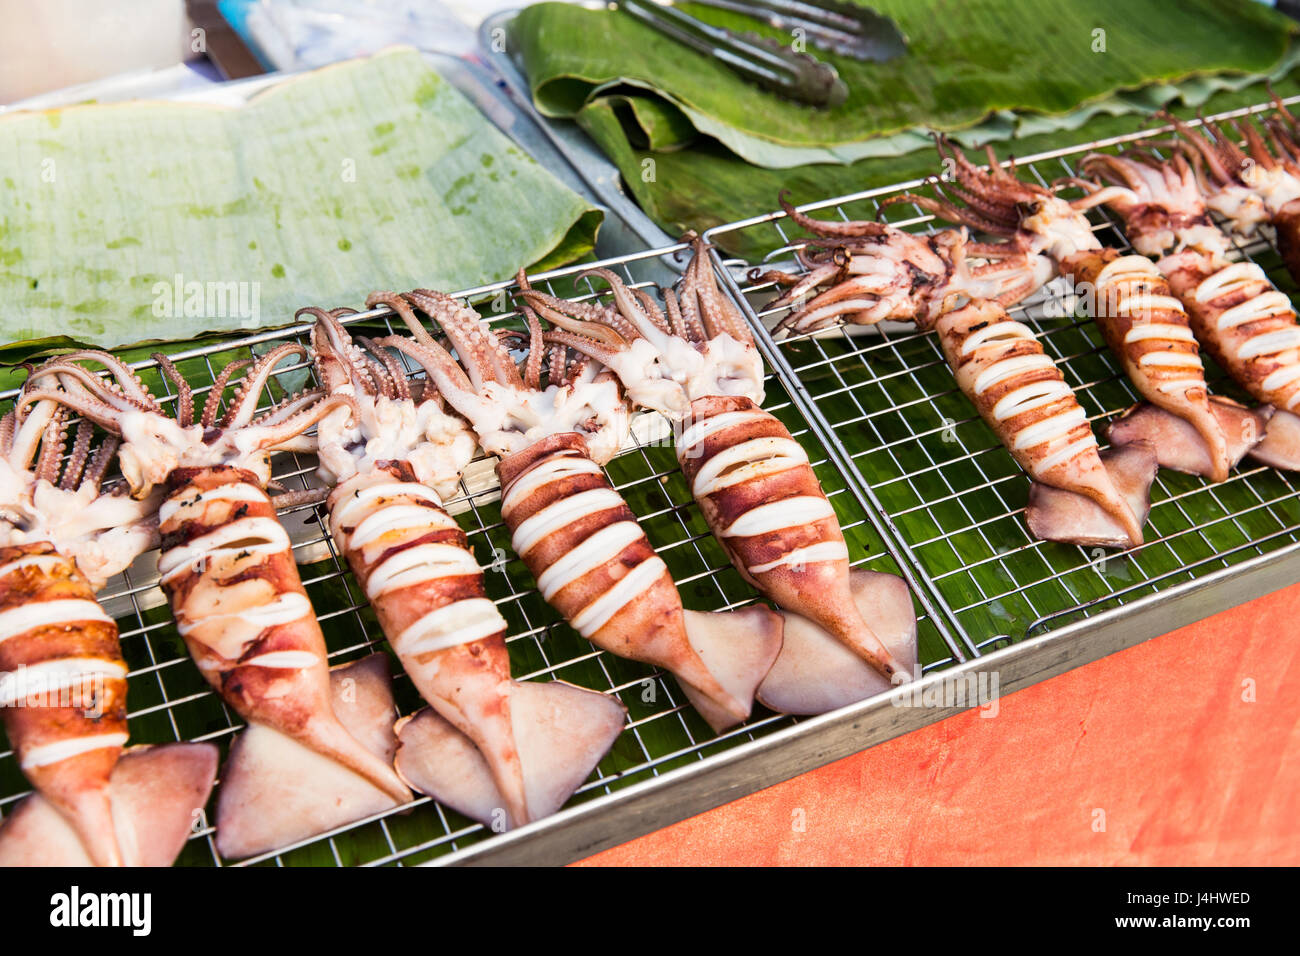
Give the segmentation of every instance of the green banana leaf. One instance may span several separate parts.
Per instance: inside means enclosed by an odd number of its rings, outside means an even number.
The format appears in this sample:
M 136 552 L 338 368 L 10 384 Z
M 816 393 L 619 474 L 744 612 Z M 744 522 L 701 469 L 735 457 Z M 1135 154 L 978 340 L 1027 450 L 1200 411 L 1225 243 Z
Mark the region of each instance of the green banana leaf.
M 702 137 L 689 150 L 657 151 L 632 145 L 616 104 L 603 97 L 586 106 L 578 116 L 579 123 L 619 167 L 625 185 L 650 218 L 673 236 L 690 229 L 699 231 L 776 209 L 779 191 L 788 189 L 797 204 L 938 174 L 942 171 L 933 146 L 901 156 L 869 158 L 847 165 L 828 164 L 806 165 L 791 169 L 767 169 L 746 162 L 716 142 Z M 1002 158 L 1067 147 L 1080 141 L 1130 133 L 1140 128 L 1141 120 L 1132 115 L 1100 115 L 1093 118 L 1085 131 L 1059 130 L 992 144 Z M 718 244 L 729 253 L 754 262 L 773 249 L 779 236 L 773 229 L 736 231 L 718 236 Z M 1220 91 L 1202 104 L 1207 111 L 1216 112 L 1265 101 L 1269 93 L 1262 82 L 1243 89 Z M 1300 80 L 1289 76 L 1271 85 L 1282 96 L 1300 93 Z
M 1038 113 L 1049 126 L 1081 125 L 1097 110 L 1115 112 L 1143 108 L 1144 95 L 1131 102 L 1120 93 L 1216 73 L 1259 74 L 1271 72 L 1286 55 L 1294 24 L 1258 4 L 1192 0 L 1175 8 L 1154 0 L 918 0 L 873 0 L 872 6 L 895 19 L 911 39 L 907 54 L 887 63 L 863 63 L 818 50 L 813 52 L 833 63 L 851 88 L 848 100 L 836 109 L 818 110 L 765 93 L 713 59 L 692 51 L 623 13 L 547 2 L 523 10 L 512 28 L 538 108 L 547 115 L 571 117 L 609 90 L 661 93 L 701 132 L 712 136 L 749 161 L 766 166 L 793 166 L 813 162 L 850 162 L 868 155 L 898 155 L 919 147 L 917 127 L 954 131 L 986 121 L 997 125 L 1002 139 L 1014 132 L 1022 112 Z M 790 41 L 790 37 L 741 15 L 685 3 L 689 12 L 708 22 Z
M 35 351 L 85 344 L 111 347 L 289 324 L 296 309 L 308 304 L 357 306 L 375 288 L 465 288 L 511 276 L 520 266 L 548 268 L 590 253 L 603 215 L 517 148 L 413 50 L 399 49 L 314 72 L 272 88 L 238 109 L 171 103 L 131 103 L 16 114 L 0 120 L 0 331 L 0 360 L 15 361 Z

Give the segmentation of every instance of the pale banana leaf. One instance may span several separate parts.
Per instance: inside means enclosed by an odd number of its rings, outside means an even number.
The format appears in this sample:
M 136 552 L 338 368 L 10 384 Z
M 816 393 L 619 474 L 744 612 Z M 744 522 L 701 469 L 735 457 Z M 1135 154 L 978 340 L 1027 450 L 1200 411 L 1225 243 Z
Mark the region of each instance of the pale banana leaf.
M 518 149 L 413 50 L 399 49 L 314 72 L 272 88 L 238 109 L 171 103 L 132 103 L 13 114 L 0 123 L 0 341 L 46 347 L 82 343 L 110 347 L 288 324 L 301 305 L 359 305 L 374 288 L 464 288 L 509 277 L 521 266 L 553 266 L 590 252 L 602 214 Z

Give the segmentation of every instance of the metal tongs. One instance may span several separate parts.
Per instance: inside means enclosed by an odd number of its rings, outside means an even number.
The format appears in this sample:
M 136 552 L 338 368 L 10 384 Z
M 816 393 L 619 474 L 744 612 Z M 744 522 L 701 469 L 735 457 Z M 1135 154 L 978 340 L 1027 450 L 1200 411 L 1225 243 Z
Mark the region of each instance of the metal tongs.
M 720 60 L 737 73 L 771 91 L 794 100 L 823 108 L 842 104 L 849 90 L 832 65 L 771 39 L 751 33 L 740 34 L 702 22 L 674 7 L 671 0 L 619 0 L 618 6 L 631 15 L 692 48 Z M 695 0 L 705 5 L 748 15 L 833 52 L 860 60 L 884 62 L 903 53 L 907 40 L 893 21 L 864 6 L 833 0 Z

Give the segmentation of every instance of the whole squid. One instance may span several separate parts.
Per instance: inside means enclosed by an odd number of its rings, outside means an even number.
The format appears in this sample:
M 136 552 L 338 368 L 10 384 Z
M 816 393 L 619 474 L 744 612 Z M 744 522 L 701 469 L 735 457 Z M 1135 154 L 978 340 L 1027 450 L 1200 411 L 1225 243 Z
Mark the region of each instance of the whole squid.
M 717 286 L 705 244 L 697 239 L 679 292 L 665 289 L 663 310 L 643 290 L 628 288 L 614 273 L 600 268 L 587 273 L 605 280 L 614 296 L 612 306 L 562 300 L 529 288 L 521 275 L 521 300 L 556 327 L 545 339 L 580 351 L 614 370 L 635 404 L 661 413 L 675 425 L 677 460 L 712 531 L 743 578 L 780 607 L 813 622 L 885 679 L 885 687 L 910 680 L 916 672 L 915 621 L 906 584 L 894 576 L 850 571 L 849 551 L 832 505 L 820 485 L 806 453 L 780 420 L 763 409 L 763 365 L 745 320 Z M 764 683 L 760 698 L 775 709 L 807 711 L 810 701 L 833 699 L 836 705 L 865 695 L 849 685 L 830 697 L 775 680 Z M 806 684 L 836 680 L 835 675 L 808 671 Z M 841 678 L 851 686 L 863 682 L 840 669 Z
M 61 356 L 36 369 L 20 405 L 51 399 L 122 438 L 117 460 L 133 497 L 142 499 L 162 488 L 157 516 L 162 545 L 157 569 L 179 631 L 204 678 L 250 726 L 235 742 L 225 768 L 217 808 L 217 847 L 225 856 L 240 857 L 274 849 L 328 828 L 407 802 L 411 794 L 394 770 L 385 746 L 362 743 L 373 723 L 369 699 L 341 709 L 332 686 L 324 639 L 294 562 L 290 540 L 267 493 L 272 448 L 310 447 L 301 434 L 350 398 L 309 392 L 259 414 L 259 397 L 275 367 L 284 359 L 305 354 L 303 347 L 287 343 L 253 362 L 233 363 L 223 370 L 200 411 L 188 385 L 164 355 L 155 357 L 178 391 L 176 417 L 169 416 L 131 369 L 110 355 L 86 352 Z M 247 369 L 223 416 L 219 407 L 232 374 Z M 107 379 L 91 369 L 96 362 L 108 369 Z M 379 682 L 358 685 L 385 693 Z
M 781 200 L 796 223 L 833 244 L 838 266 L 804 289 L 805 296 L 823 284 L 831 288 L 801 306 L 788 292 L 803 280 L 796 277 L 765 276 L 787 289 L 769 305 L 795 305 L 780 325 L 801 332 L 815 331 L 842 319 L 868 323 L 890 318 L 909 319 L 937 333 L 943 354 L 960 388 L 1032 481 L 1026 512 L 1028 527 L 1036 537 L 1084 546 L 1140 546 L 1156 467 L 1154 448 L 1140 441 L 1126 449 L 1101 450 L 1074 392 L 1027 324 L 1011 319 L 1005 309 L 1045 282 L 1052 269 L 1046 257 L 1011 244 L 971 243 L 964 228 L 922 237 L 873 221 L 823 222 L 802 214 Z M 850 309 L 828 309 L 817 301 L 856 276 L 871 276 L 871 289 L 856 288 Z
M 127 748 L 126 671 L 116 624 L 94 597 L 108 578 L 120 572 L 157 540 L 150 502 L 132 500 L 121 488 L 100 488 L 117 444 L 109 439 L 92 452 L 93 425 L 80 421 L 67 461 L 68 413 L 57 401 L 45 399 L 10 412 L 0 419 L 0 709 L 20 767 L 36 789 L 0 826 L 0 865 L 170 865 L 188 837 L 194 815 L 206 803 L 216 772 L 216 748 L 206 743 Z
M 412 383 L 381 344 L 362 340 L 369 353 L 353 342 L 336 313 L 305 309 L 316 318 L 311 347 L 320 380 L 330 394 L 349 394 L 355 404 L 336 408 L 319 423 L 317 441 L 322 475 L 333 488 L 327 500 L 331 533 L 362 586 L 404 668 L 430 707 L 398 724 L 397 768 L 410 785 L 481 821 L 519 826 L 554 812 L 588 776 L 622 729 L 626 709 L 608 696 L 560 682 L 521 682 L 511 679 L 505 619 L 486 593 L 482 572 L 457 522 L 444 510 L 478 444 L 462 419 L 446 410 L 431 381 Z
M 415 338 L 391 337 L 379 343 L 404 353 L 424 368 L 447 403 L 466 418 L 485 450 L 500 457 L 501 509 L 514 548 L 536 578 L 540 593 L 585 639 L 617 655 L 663 667 L 677 678 L 689 700 L 715 731 L 747 720 L 756 688 L 775 660 L 782 641 L 782 620 L 765 607 L 755 606 L 727 613 L 707 614 L 685 610 L 666 564 L 653 549 L 632 512 L 600 467 L 619 451 L 628 432 L 630 415 L 613 375 L 588 361 L 568 362 L 563 349 L 552 350 L 543 388 L 541 327 L 532 322 L 528 357 L 522 372 L 494 332 L 474 312 L 442 293 L 418 290 L 403 297 L 380 293 L 368 301 L 392 305 L 411 329 Z M 413 305 L 432 317 L 445 332 L 460 359 L 459 365 L 433 338 L 414 314 Z

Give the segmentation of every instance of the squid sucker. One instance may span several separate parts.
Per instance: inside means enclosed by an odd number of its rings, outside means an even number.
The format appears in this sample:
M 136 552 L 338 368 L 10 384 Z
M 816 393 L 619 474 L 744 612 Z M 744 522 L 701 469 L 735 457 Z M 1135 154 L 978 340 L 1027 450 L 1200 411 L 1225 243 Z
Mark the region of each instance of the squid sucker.
M 541 360 L 546 350 L 537 321 L 531 316 L 529 357 L 522 374 L 495 335 L 475 313 L 443 294 L 419 290 L 406 296 L 410 304 L 390 300 L 416 335 L 416 343 L 403 344 L 390 338 L 383 343 L 404 350 L 423 365 L 445 400 L 466 418 L 487 451 L 499 457 L 503 520 L 511 532 L 512 547 L 536 578 L 540 593 L 582 636 L 611 653 L 665 669 L 676 677 L 689 700 L 716 732 L 744 721 L 751 712 L 755 689 L 771 667 L 781 646 L 782 620 L 763 606 L 709 615 L 684 610 L 668 567 L 653 549 L 629 507 L 600 467 L 620 449 L 628 429 L 628 411 L 611 374 L 585 359 L 570 364 L 563 348 L 551 349 L 547 387 L 541 387 Z M 410 305 L 431 315 L 447 334 L 464 366 L 463 370 L 420 324 Z
M 1070 279 L 1132 384 L 1149 405 L 1166 413 L 1169 417 L 1145 414 L 1126 422 L 1120 433 L 1150 440 L 1166 466 L 1175 467 L 1193 458 L 1205 462 L 1204 476 L 1221 482 L 1251 447 L 1237 438 L 1245 410 L 1210 396 L 1196 338 L 1185 307 L 1155 264 L 1142 255 L 1127 255 L 1102 247 L 1083 211 L 1115 197 L 1115 190 L 1101 190 L 1072 201 L 1061 198 L 1050 189 L 1020 180 L 1013 172 L 1002 168 L 990 150 L 988 170 L 977 168 L 954 146 L 940 139 L 940 153 L 956 165 L 956 185 L 947 189 L 966 202 L 962 205 L 947 196 L 943 186 L 935 186 L 941 198 L 904 194 L 889 198 L 884 205 L 910 201 L 942 218 L 1008 238 L 1015 249 L 1047 255 L 1061 275 Z M 1168 230 L 1172 224 L 1143 203 L 1136 203 L 1130 211 L 1153 232 Z M 1167 421 L 1168 427 L 1146 431 L 1146 424 Z M 1203 223 L 1184 223 L 1188 228 L 1200 229 Z M 1190 430 L 1168 420 L 1180 419 Z
M 307 308 L 318 319 L 311 341 L 319 377 L 329 390 L 350 393 L 356 407 L 337 410 L 317 428 L 322 476 L 334 486 L 327 499 L 330 531 L 369 600 L 399 660 L 430 707 L 397 723 L 396 769 L 411 786 L 482 822 L 517 827 L 555 812 L 591 773 L 622 730 L 626 710 L 612 697 L 561 682 L 519 682 L 512 678 L 506 641 L 507 623 L 486 591 L 483 574 L 462 529 L 443 506 L 443 496 L 452 494 L 477 444 L 462 420 L 446 411 L 432 383 L 411 383 L 379 343 L 367 342 L 371 355 L 353 343 L 336 314 Z
M 1225 399 L 1212 399 L 1213 412 L 1221 418 L 1234 461 L 1244 453 L 1273 467 L 1300 469 L 1300 325 L 1290 301 L 1254 262 L 1229 260 L 1230 239 L 1208 218 L 1205 169 L 1197 176 L 1182 153 L 1162 161 L 1147 151 L 1131 150 L 1122 155 L 1094 154 L 1084 158 L 1083 169 L 1102 180 L 1103 185 L 1080 183 L 1121 216 L 1135 248 L 1156 260 L 1153 265 L 1167 280 L 1170 291 L 1186 309 L 1192 333 L 1218 365 L 1251 396 L 1263 404 L 1251 411 Z M 1151 416 L 1150 429 L 1167 436 L 1174 425 Z M 1170 455 L 1183 453 L 1184 442 L 1164 441 Z M 1182 470 L 1198 471 L 1193 458 Z
M 68 462 L 63 464 L 67 415 L 55 402 L 46 400 L 0 420 L 0 669 L 0 710 L 20 768 L 38 791 L 17 807 L 0 828 L 0 865 L 170 865 L 188 838 L 194 811 L 205 804 L 216 772 L 216 749 L 207 743 L 127 748 L 127 665 L 122 655 L 117 626 L 95 599 L 97 589 L 147 548 L 153 539 L 146 505 L 99 488 L 114 449 L 110 441 L 91 454 L 91 425 L 81 422 Z M 141 773 L 154 779 L 147 792 L 137 786 Z
M 1138 440 L 1129 449 L 1101 451 L 1082 407 L 1062 373 L 1026 324 L 1011 319 L 1005 308 L 1042 284 L 1051 267 L 1044 256 L 1013 244 L 970 243 L 965 230 L 947 230 L 930 237 L 915 236 L 878 222 L 820 222 L 783 203 L 797 223 L 816 234 L 836 238 L 846 267 L 874 278 L 876 289 L 856 306 L 874 321 L 895 317 L 912 319 L 922 328 L 935 331 L 958 386 L 1032 481 L 1026 512 L 1028 528 L 1038 538 L 1087 546 L 1140 546 L 1156 464 L 1154 447 Z M 783 326 L 810 332 L 831 323 L 829 317 L 810 321 L 811 304 L 785 318 Z M 825 282 L 843 281 L 829 274 Z M 776 301 L 786 304 L 788 293 Z
M 578 350 L 615 371 L 634 403 L 661 413 L 681 429 L 676 442 L 677 460 L 711 531 L 743 578 L 779 607 L 809 620 L 858 658 L 858 670 L 845 669 L 839 654 L 814 656 L 809 642 L 799 644 L 803 669 L 783 665 L 759 688 L 759 698 L 771 708 L 791 712 L 818 712 L 911 679 L 916 672 L 915 623 L 906 586 L 892 576 L 850 573 L 849 552 L 833 506 L 821 487 L 806 453 L 781 421 L 761 408 L 763 367 L 745 319 L 718 288 L 704 243 L 694 240 L 694 254 L 684 276 L 680 292 L 663 290 L 665 314 L 648 294 L 628 288 L 609 270 L 592 270 L 612 289 L 613 305 L 597 306 L 556 299 L 522 285 L 521 300 L 556 327 L 545 340 Z M 884 685 L 861 674 L 867 668 L 884 679 Z
M 118 457 L 133 495 L 144 497 L 157 485 L 164 490 L 158 512 L 160 584 L 167 596 L 179 631 L 204 678 L 250 726 L 236 740 L 223 770 L 217 809 L 217 847 L 224 856 L 241 857 L 272 850 L 315 833 L 408 801 L 411 793 L 393 769 L 384 741 L 357 739 L 375 695 L 341 708 L 332 684 L 325 641 L 294 562 L 290 540 L 266 492 L 271 448 L 293 447 L 302 433 L 347 399 L 308 392 L 259 415 L 258 398 L 277 363 L 306 350 L 286 344 L 253 363 L 222 418 L 216 416 L 232 368 L 213 389 L 201 414 L 194 407 L 188 385 L 164 356 L 157 359 L 178 392 L 177 418 L 170 418 L 127 365 L 104 353 L 75 353 L 49 361 L 32 373 L 33 391 L 26 399 L 54 400 L 124 439 Z M 92 360 L 107 367 L 107 380 L 81 363 Z M 383 698 L 388 688 L 371 681 L 362 686 Z

